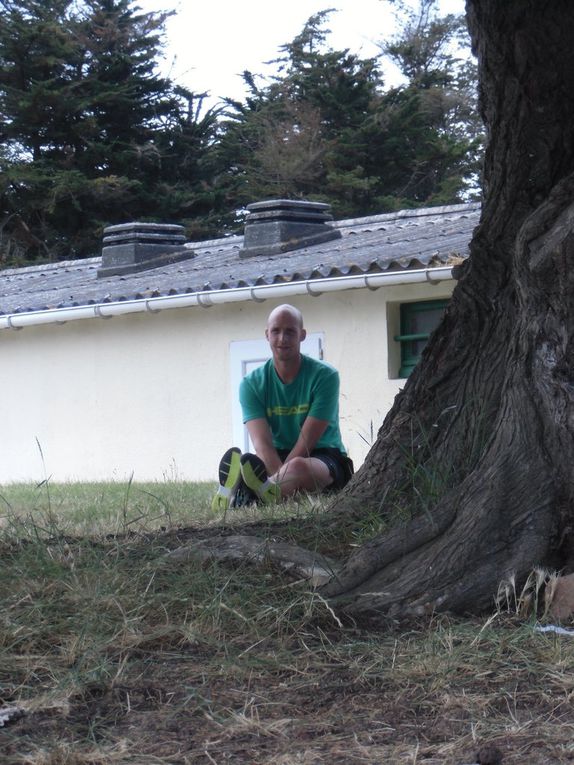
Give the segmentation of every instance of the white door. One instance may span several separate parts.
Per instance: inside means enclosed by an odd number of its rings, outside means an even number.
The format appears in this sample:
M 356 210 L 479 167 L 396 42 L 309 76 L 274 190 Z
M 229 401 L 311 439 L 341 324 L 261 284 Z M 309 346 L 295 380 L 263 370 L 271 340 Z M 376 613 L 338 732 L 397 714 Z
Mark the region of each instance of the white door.
M 239 386 L 243 377 L 254 369 L 262 365 L 272 354 L 266 339 L 247 341 L 238 341 L 230 343 L 230 358 L 232 401 L 233 445 L 237 446 L 244 452 L 253 451 L 253 446 L 250 441 L 247 429 L 243 423 L 241 407 L 239 401 Z M 310 333 L 300 346 L 303 354 L 319 359 L 323 359 L 323 333 Z

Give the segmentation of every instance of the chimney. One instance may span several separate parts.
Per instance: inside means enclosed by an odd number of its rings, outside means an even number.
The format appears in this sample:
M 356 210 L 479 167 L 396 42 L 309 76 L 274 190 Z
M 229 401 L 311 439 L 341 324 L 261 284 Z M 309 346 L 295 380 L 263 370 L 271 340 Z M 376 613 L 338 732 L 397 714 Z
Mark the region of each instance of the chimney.
M 98 278 L 127 274 L 150 269 L 193 257 L 193 250 L 184 248 L 185 240 L 184 227 L 179 225 L 133 222 L 106 227 L 104 231 L 101 266 L 97 273 Z
M 279 199 L 254 203 L 247 206 L 248 215 L 245 226 L 243 247 L 238 254 L 241 259 L 259 255 L 274 255 L 340 238 L 342 233 L 330 224 L 333 219 L 330 213 L 330 205 L 325 203 Z

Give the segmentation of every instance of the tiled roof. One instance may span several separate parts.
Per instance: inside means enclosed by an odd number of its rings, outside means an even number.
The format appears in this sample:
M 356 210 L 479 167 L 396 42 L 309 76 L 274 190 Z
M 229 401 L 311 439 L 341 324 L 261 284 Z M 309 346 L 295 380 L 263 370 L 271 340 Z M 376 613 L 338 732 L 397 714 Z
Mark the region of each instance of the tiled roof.
M 101 257 L 0 271 L 0 315 L 137 299 L 258 285 L 282 284 L 295 281 L 360 274 L 369 274 L 445 265 L 455 257 L 467 257 L 472 231 L 478 223 L 480 204 L 471 203 L 445 207 L 425 208 L 341 221 L 334 224 L 342 231 L 340 239 L 276 255 L 238 258 L 244 237 L 236 236 L 185 245 L 194 253 L 190 259 L 129 275 L 96 278 Z

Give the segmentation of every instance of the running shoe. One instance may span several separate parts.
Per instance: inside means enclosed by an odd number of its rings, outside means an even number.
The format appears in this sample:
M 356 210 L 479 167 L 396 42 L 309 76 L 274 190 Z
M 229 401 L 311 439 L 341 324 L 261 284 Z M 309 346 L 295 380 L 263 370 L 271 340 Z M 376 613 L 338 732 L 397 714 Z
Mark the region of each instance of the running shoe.
M 233 494 L 241 480 L 241 466 L 240 461 L 241 453 L 240 449 L 236 447 L 232 447 L 226 451 L 221 460 L 219 466 L 219 485 L 212 501 L 212 510 L 227 510 L 230 505 L 230 501 Z
M 240 457 L 241 473 L 243 480 L 249 489 L 251 489 L 265 504 L 278 503 L 281 499 L 281 489 L 279 485 L 270 479 L 263 462 L 260 458 L 253 454 L 247 453 Z
M 253 504 L 261 503 L 261 501 L 255 492 L 250 489 L 241 478 L 230 499 L 229 508 L 235 508 L 235 509 Z

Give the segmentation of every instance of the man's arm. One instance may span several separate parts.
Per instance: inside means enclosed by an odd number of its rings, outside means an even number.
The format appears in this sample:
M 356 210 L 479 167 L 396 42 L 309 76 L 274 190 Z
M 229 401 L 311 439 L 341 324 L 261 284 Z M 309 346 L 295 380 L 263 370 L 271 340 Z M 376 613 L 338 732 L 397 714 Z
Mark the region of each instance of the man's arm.
M 273 443 L 271 430 L 267 421 L 264 417 L 246 421 L 246 426 L 255 449 L 256 453 L 264 462 L 269 475 L 275 474 L 283 464 Z
M 263 460 L 269 475 L 274 475 L 279 471 L 283 464 L 273 443 L 271 431 L 268 422 L 264 417 L 247 421 L 246 426 L 257 455 Z M 309 416 L 305 420 L 302 426 L 299 438 L 287 457 L 285 463 L 296 457 L 308 457 L 327 427 L 329 422 Z
M 286 462 L 296 457 L 308 457 L 325 431 L 330 421 L 318 419 L 312 416 L 308 416 L 303 423 L 298 440 L 290 452 L 285 461 Z

